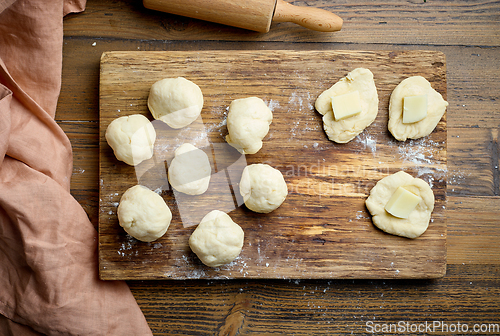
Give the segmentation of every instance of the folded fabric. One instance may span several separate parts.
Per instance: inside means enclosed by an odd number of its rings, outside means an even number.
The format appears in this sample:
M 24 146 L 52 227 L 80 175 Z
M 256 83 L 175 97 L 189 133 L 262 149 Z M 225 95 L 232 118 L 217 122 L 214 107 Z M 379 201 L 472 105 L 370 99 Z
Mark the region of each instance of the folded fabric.
M 83 11 L 85 0 L 0 0 L 0 314 L 0 335 L 152 335 L 145 319 L 126 283 L 121 281 L 102 281 L 98 279 L 97 248 L 97 233 L 82 207 L 70 194 L 70 179 L 72 172 L 72 152 L 69 140 L 54 120 L 57 102 L 61 85 L 63 18 L 66 13 Z

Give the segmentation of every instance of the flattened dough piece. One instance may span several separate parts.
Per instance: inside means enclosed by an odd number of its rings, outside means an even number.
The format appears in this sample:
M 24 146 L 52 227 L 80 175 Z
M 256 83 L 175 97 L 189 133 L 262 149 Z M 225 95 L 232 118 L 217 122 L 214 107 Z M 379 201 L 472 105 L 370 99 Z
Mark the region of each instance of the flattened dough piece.
M 374 186 L 370 192 L 370 196 L 366 199 L 365 203 L 372 216 L 372 222 L 381 230 L 388 233 L 409 238 L 415 238 L 421 235 L 427 230 L 432 212 L 434 208 L 434 195 L 429 185 L 423 180 L 416 178 L 405 172 L 400 171 L 382 179 Z M 389 214 L 384 208 L 396 189 L 402 185 L 406 189 L 421 197 L 422 199 L 406 219 L 397 218 Z
M 244 232 L 242 228 L 231 219 L 229 215 L 219 210 L 213 210 L 204 217 L 189 238 L 189 245 L 191 249 L 206 266 L 213 267 L 217 267 L 232 262 L 240 253 L 242 249 L 244 241 Z
M 288 193 L 288 189 L 282 173 L 278 170 L 266 164 L 253 164 L 248 166 L 243 170 L 242 177 L 240 181 L 240 193 L 242 196 L 246 206 L 251 210 L 260 213 L 268 213 L 278 208 L 284 201 Z
M 182 77 L 176 78 L 168 78 L 155 82 L 151 87 L 147 103 L 150 111 L 155 119 L 163 121 L 172 128 L 177 129 L 187 126 L 197 119 L 201 112 L 204 102 L 202 91 L 195 83 Z
M 106 130 L 105 137 L 108 143 L 113 150 L 116 158 L 130 165 L 134 166 L 145 160 L 150 159 L 153 155 L 153 149 L 156 138 L 156 131 L 148 118 L 140 114 L 120 117 L 112 121 L 108 126 Z
M 171 211 L 161 196 L 147 188 L 141 185 L 137 185 L 130 188 L 122 195 L 117 212 L 119 223 L 129 235 L 141 241 L 148 242 L 156 240 L 164 235 L 170 224 L 172 217 Z
M 323 127 L 329 139 L 338 143 L 347 143 L 359 134 L 375 120 L 378 112 L 378 106 L 379 100 L 372 72 L 364 68 L 356 68 L 345 77 L 336 82 L 332 87 L 320 94 L 315 103 L 315 107 L 318 112 L 323 115 Z M 360 96 L 362 111 L 355 116 L 336 121 L 334 117 L 331 100 L 335 96 L 339 96 L 353 91 L 358 91 Z
M 423 76 L 415 76 L 404 79 L 393 91 L 390 98 L 388 129 L 397 140 L 404 141 L 408 139 L 417 139 L 429 135 L 435 128 L 445 113 L 448 102 L 443 99 L 442 95 L 432 88 L 430 83 Z M 427 116 L 418 122 L 406 124 L 403 123 L 403 98 L 409 96 L 417 96 L 420 95 L 427 95 Z
M 231 102 L 229 109 L 227 120 L 227 128 L 229 133 L 226 137 L 227 143 L 234 147 L 242 154 L 255 154 L 262 148 L 263 144 L 262 140 L 267 134 L 273 118 L 272 112 L 262 99 L 255 97 L 247 97 L 249 98 L 238 99 Z
M 208 189 L 211 173 L 211 167 L 208 157 L 205 152 L 191 144 L 185 143 L 175 150 L 175 155 L 168 169 L 168 179 L 173 188 L 180 192 L 190 195 L 201 195 Z

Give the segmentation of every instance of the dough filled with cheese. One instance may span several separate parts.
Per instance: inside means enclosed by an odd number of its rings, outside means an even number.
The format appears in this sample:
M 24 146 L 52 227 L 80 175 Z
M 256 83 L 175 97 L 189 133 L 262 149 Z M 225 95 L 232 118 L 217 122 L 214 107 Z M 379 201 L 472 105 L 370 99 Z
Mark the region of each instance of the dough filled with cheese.
M 378 112 L 378 105 L 379 101 L 373 75 L 370 70 L 363 68 L 356 68 L 345 77 L 341 79 L 330 88 L 319 95 L 315 103 L 315 107 L 318 112 L 323 115 L 323 127 L 329 139 L 338 143 L 347 143 L 359 134 L 375 120 Z M 350 93 L 357 92 L 359 96 L 359 102 L 361 111 L 355 115 L 341 120 L 336 120 L 334 114 L 332 104 L 332 98 Z
M 395 235 L 411 238 L 415 238 L 421 235 L 427 230 L 430 220 L 431 214 L 434 208 L 434 195 L 429 185 L 421 179 L 415 178 L 406 172 L 400 171 L 380 180 L 372 189 L 368 198 L 366 199 L 365 204 L 371 215 L 373 224 L 383 231 Z M 408 218 L 399 218 L 394 216 L 387 212 L 385 207 L 393 195 L 400 186 L 412 192 L 421 199 L 413 211 L 409 214 Z
M 404 141 L 408 139 L 417 139 L 429 135 L 435 128 L 445 113 L 448 102 L 443 99 L 442 95 L 432 88 L 430 83 L 423 76 L 414 76 L 405 79 L 394 89 L 390 97 L 388 129 L 395 138 L 400 141 Z M 427 113 L 426 117 L 419 121 L 412 123 L 403 123 L 403 106 L 405 97 L 419 96 L 420 95 L 425 95 L 427 100 Z

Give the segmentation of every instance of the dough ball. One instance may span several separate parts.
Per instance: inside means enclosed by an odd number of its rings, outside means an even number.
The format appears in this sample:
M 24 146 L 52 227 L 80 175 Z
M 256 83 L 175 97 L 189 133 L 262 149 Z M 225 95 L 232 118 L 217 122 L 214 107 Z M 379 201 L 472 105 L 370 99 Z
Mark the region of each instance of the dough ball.
M 208 157 L 205 152 L 188 143 L 185 143 L 175 150 L 175 155 L 168 169 L 168 178 L 170 183 L 174 189 L 180 192 L 191 195 L 199 195 L 204 193 L 208 189 L 211 173 L 211 167 Z
M 121 161 L 133 166 L 138 164 L 145 160 L 150 159 L 153 155 L 154 143 L 156 139 L 156 132 L 151 122 L 144 116 L 140 114 L 120 117 L 112 121 L 107 128 L 105 135 L 106 140 L 114 152 L 116 158 Z
M 261 149 L 263 144 L 262 140 L 267 134 L 273 118 L 272 112 L 262 99 L 255 97 L 234 100 L 230 105 L 227 120 L 227 128 L 229 133 L 226 137 L 226 141 L 235 148 L 242 154 L 255 154 Z
M 379 100 L 372 72 L 364 68 L 356 68 L 345 77 L 336 82 L 332 87 L 320 94 L 315 103 L 315 107 L 318 112 L 323 115 L 323 127 L 329 139 L 338 143 L 347 143 L 359 134 L 375 120 L 378 112 L 378 106 Z M 337 121 L 335 120 L 332 107 L 332 97 L 343 95 L 358 90 L 360 98 L 361 112 L 354 116 Z
M 449 103 L 443 99 L 442 95 L 433 89 L 428 81 L 423 76 L 415 76 L 404 79 L 394 90 L 390 96 L 388 129 L 397 140 L 404 141 L 408 139 L 417 139 L 429 135 L 435 128 L 444 114 Z M 427 94 L 427 116 L 423 119 L 417 122 L 409 124 L 403 124 L 403 98 L 409 96 L 415 96 Z
M 172 217 L 171 211 L 161 196 L 147 188 L 139 184 L 128 189 L 122 196 L 117 211 L 119 223 L 129 235 L 141 241 L 148 242 L 156 240 L 164 235 L 170 224 Z
M 374 225 L 383 231 L 391 234 L 411 238 L 415 238 L 421 235 L 427 230 L 432 212 L 434 208 L 434 195 L 429 185 L 424 181 L 418 178 L 415 178 L 405 172 L 401 171 L 383 178 L 379 181 L 370 192 L 370 196 L 365 201 L 366 206 L 371 214 Z M 420 197 L 422 199 L 416 207 L 406 219 L 398 218 L 391 215 L 385 210 L 385 206 L 395 191 L 400 186 L 404 187 Z
M 251 210 L 260 213 L 268 213 L 278 208 L 284 201 L 288 193 L 288 189 L 282 173 L 278 170 L 266 164 L 253 164 L 248 166 L 243 170 L 242 177 L 240 181 L 240 193 L 242 196 L 246 206 Z
M 232 220 L 228 214 L 218 210 L 213 210 L 205 216 L 189 238 L 189 245 L 191 249 L 205 265 L 212 267 L 217 267 L 232 262 L 240 253 L 242 249 L 244 240 L 244 232 L 241 227 Z
M 182 77 L 176 78 L 167 78 L 159 81 L 153 84 L 150 90 L 147 104 L 154 118 L 162 121 L 172 128 L 177 129 L 187 126 L 197 119 L 201 112 L 204 103 L 202 91 L 196 84 Z

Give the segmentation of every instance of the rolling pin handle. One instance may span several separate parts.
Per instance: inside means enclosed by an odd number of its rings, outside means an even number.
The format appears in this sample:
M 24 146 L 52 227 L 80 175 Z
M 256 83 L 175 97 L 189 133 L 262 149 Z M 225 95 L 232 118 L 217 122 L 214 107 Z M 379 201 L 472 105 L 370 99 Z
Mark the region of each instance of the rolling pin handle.
M 325 10 L 318 8 L 299 6 L 295 6 L 282 0 L 277 0 L 273 21 L 278 22 L 292 22 L 312 30 L 324 32 L 332 32 L 341 30 L 343 21 L 340 17 L 335 14 Z

